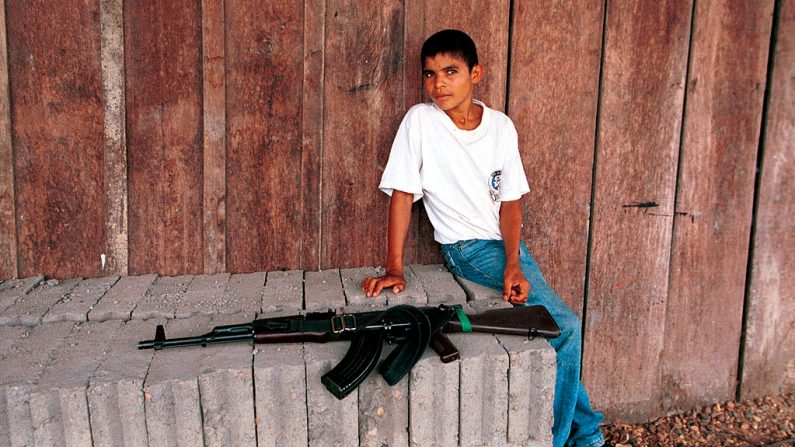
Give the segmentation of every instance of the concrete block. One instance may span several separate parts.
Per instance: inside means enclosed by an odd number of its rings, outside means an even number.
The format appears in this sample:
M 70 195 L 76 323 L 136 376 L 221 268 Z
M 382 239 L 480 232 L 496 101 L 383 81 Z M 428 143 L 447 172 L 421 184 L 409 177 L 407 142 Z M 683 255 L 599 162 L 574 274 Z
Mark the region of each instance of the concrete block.
M 308 445 L 306 375 L 302 344 L 262 344 L 256 346 L 254 360 L 255 403 L 258 444 L 263 446 L 296 447 Z
M 496 298 L 473 301 L 469 301 L 466 306 L 467 306 L 467 313 L 476 313 L 480 313 L 485 312 L 489 310 L 496 309 L 512 308 L 514 307 L 510 302 L 504 301 L 500 298 Z
M 455 280 L 459 283 L 464 290 L 468 301 L 502 299 L 502 291 L 483 286 L 468 280 L 462 277 L 455 276 Z
M 385 446 L 409 446 L 409 402 L 408 381 L 406 377 L 394 386 L 389 386 L 375 370 L 359 387 L 358 391 L 359 421 L 359 445 L 376 447 Z M 382 360 L 386 357 L 388 350 L 385 350 Z
M 384 267 L 365 267 L 359 268 L 344 269 L 340 270 L 344 290 L 348 306 L 367 304 L 382 305 L 385 301 L 389 306 L 401 304 L 423 305 L 427 303 L 427 296 L 417 277 L 410 268 L 404 269 L 404 275 L 406 282 L 406 289 L 397 294 L 392 293 L 390 289 L 382 290 L 378 297 L 372 298 L 368 298 L 365 294 L 361 286 L 363 280 L 367 277 L 372 277 L 384 275 Z
M 29 277 L 31 278 L 7 280 L 0 284 L 0 312 L 2 312 L 20 299 L 32 290 L 44 279 L 42 276 Z
M 64 281 L 51 280 L 41 283 L 37 287 L 18 299 L 15 303 L 6 309 L 0 316 L 0 325 L 19 325 L 34 326 L 40 323 L 43 316 L 47 311 L 69 294 L 72 290 L 80 281 L 80 279 L 73 279 Z
M 90 445 L 92 441 L 86 392 L 89 378 L 103 358 L 107 350 L 108 342 L 113 339 L 123 323 L 118 321 L 78 324 L 67 338 L 61 348 L 56 352 L 46 368 L 45 372 L 30 392 L 29 399 L 35 445 Z
M 71 332 L 75 324 L 71 322 L 58 322 L 27 329 L 7 353 L 0 372 L 0 445 L 22 446 L 34 445 L 33 425 L 29 400 L 31 390 L 37 383 L 51 357 L 58 349 Z
M 144 395 L 148 445 L 193 446 L 204 444 L 201 404 L 198 377 L 201 370 L 202 360 L 208 349 L 200 346 L 194 346 L 156 351 L 144 384 Z M 166 337 L 173 338 L 199 335 L 207 332 L 210 325 L 210 316 L 200 316 L 189 319 L 175 320 L 169 321 L 166 327 Z
M 219 313 L 229 314 L 246 313 L 252 314 L 261 310 L 262 296 L 267 277 L 267 272 L 256 272 L 258 273 L 240 274 L 234 274 L 230 277 L 229 282 L 223 296 L 223 308 Z
M 129 320 L 134 309 L 143 298 L 149 288 L 158 276 L 154 274 L 138 276 L 126 276 L 121 278 L 100 300 L 88 313 L 88 319 L 91 321 L 103 321 L 112 319 Z
M 233 343 L 207 347 L 201 360 L 201 372 L 198 377 L 201 405 L 205 446 L 231 446 L 256 445 L 254 390 L 252 370 L 253 355 L 251 342 L 245 343 Z M 221 315 L 214 317 L 210 322 L 211 327 L 252 322 L 254 315 Z
M 458 446 L 459 418 L 459 360 L 445 364 L 441 362 L 435 352 L 428 349 L 410 373 L 409 390 L 409 424 L 410 442 L 412 446 Z
M 69 321 L 82 322 L 87 321 L 89 313 L 99 301 L 104 294 L 120 279 L 117 275 L 112 277 L 96 278 L 83 280 L 72 290 L 70 294 L 51 308 L 42 318 L 42 322 Z
M 374 277 L 383 274 L 383 270 L 378 270 L 373 267 L 357 268 L 341 269 L 340 273 L 347 306 L 372 305 L 382 305 L 387 303 L 383 292 L 378 298 L 368 298 L 365 294 L 361 286 L 363 280 L 367 277 Z
M 301 309 L 303 306 L 303 272 L 299 270 L 292 270 L 290 271 L 276 271 L 267 273 L 267 280 L 263 291 L 261 309 L 263 313 L 278 311 L 286 309 Z
M 406 282 L 406 287 L 403 291 L 396 294 L 388 290 L 384 293 L 388 306 L 393 306 L 403 304 L 408 304 L 418 306 L 424 305 L 428 303 L 428 298 L 422 284 L 411 268 L 407 267 L 404 270 L 404 278 Z
M 21 326 L 0 326 L 0 362 L 13 361 L 13 359 L 9 357 L 13 355 L 13 346 L 20 342 L 22 338 L 28 336 L 31 330 L 29 327 Z
M 508 353 L 510 363 L 509 374 L 508 441 L 513 445 L 547 446 L 552 445 L 553 404 L 556 373 L 556 353 L 549 343 L 543 339 L 528 340 L 524 337 L 504 335 L 496 335 L 499 342 Z
M 133 319 L 167 318 L 175 318 L 175 314 L 177 307 L 181 306 L 185 298 L 185 293 L 190 283 L 193 279 L 193 275 L 186 275 L 174 277 L 158 277 L 150 287 L 133 311 L 132 316 Z
M 492 334 L 480 333 L 450 334 L 450 339 L 460 350 L 460 401 L 459 406 L 460 422 L 459 441 L 461 446 L 504 445 L 507 441 L 508 413 L 508 377 L 509 359 L 507 353 Z
M 332 269 L 318 272 L 311 272 L 307 271 L 305 274 L 305 309 L 309 311 L 321 311 L 330 308 L 334 309 L 345 306 L 345 297 L 339 269 Z
M 352 446 L 358 444 L 358 428 L 357 393 L 353 392 L 342 400 L 339 400 L 329 392 L 321 382 L 321 376 L 332 369 L 343 357 L 349 346 L 349 342 L 332 342 L 334 343 L 318 344 L 308 343 L 304 345 L 304 351 L 306 367 L 306 380 L 308 419 L 308 437 L 309 445 L 316 446 Z
M 223 301 L 224 297 L 224 293 L 230 278 L 230 274 L 226 273 L 211 275 L 198 275 L 193 278 L 185 293 L 184 298 L 180 301 L 175 309 L 175 318 L 189 318 L 195 315 L 217 315 L 225 307 Z
M 433 265 L 410 265 L 409 267 L 413 273 L 418 279 L 428 299 L 428 304 L 434 305 L 443 304 L 462 304 L 466 302 L 466 294 L 462 287 L 444 265 L 439 264 Z
M 155 350 L 137 350 L 137 341 L 153 338 L 156 324 L 164 324 L 166 320 L 130 320 L 120 327 L 115 336 L 110 342 L 107 354 L 90 378 L 87 393 L 93 443 L 95 447 L 116 446 L 147 446 L 147 433 L 144 403 L 144 382 Z

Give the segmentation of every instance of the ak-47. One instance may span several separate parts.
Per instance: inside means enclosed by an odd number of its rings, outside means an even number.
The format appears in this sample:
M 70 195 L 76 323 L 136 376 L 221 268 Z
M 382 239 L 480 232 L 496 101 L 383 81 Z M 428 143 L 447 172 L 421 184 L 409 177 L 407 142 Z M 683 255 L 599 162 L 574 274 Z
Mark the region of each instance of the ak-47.
M 360 384 L 376 366 L 380 358 L 384 343 L 397 344 L 396 348 L 380 363 L 379 372 L 390 386 L 396 384 L 407 374 L 429 345 L 437 352 L 444 363 L 459 359 L 459 352 L 444 333 L 471 332 L 483 332 L 534 337 L 556 338 L 561 331 L 544 306 L 521 307 L 489 310 L 475 315 L 467 315 L 460 305 L 431 307 L 417 307 L 409 305 L 399 305 L 379 311 L 338 314 L 332 311 L 274 318 L 256 319 L 251 323 L 215 327 L 208 333 L 195 337 L 166 339 L 163 325 L 157 326 L 154 340 L 139 341 L 138 349 L 154 349 L 233 342 L 276 343 L 351 341 L 350 348 L 340 363 L 322 377 L 322 382 L 330 392 L 341 400 Z

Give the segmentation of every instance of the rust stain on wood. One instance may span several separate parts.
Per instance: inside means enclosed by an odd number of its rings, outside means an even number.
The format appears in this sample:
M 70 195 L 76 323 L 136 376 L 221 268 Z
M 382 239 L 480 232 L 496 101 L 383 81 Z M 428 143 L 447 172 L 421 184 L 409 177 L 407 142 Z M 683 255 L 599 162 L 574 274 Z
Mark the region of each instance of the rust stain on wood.
M 302 180 L 302 112 L 304 5 L 298 1 L 268 3 L 264 5 L 229 0 L 226 4 L 227 48 L 227 216 L 227 267 L 232 273 L 297 268 L 300 263 L 303 212 L 300 208 Z
M 203 103 L 203 142 L 204 146 L 203 161 L 203 191 L 204 273 L 209 274 L 218 273 L 226 271 L 225 211 L 226 207 L 226 169 L 225 68 L 225 40 L 224 3 L 212 0 L 202 0 L 202 61 Z
M 382 264 L 385 258 L 388 197 L 377 189 L 393 138 L 403 115 L 403 2 L 391 1 L 380 3 L 331 1 L 326 4 L 325 72 L 324 79 L 325 103 L 322 164 L 323 192 L 322 224 L 323 228 L 322 266 L 346 267 Z M 352 95 L 347 92 L 351 87 L 370 83 L 377 86 Z
M 97 2 L 66 1 L 57 3 L 39 1 L 35 2 L 11 2 L 6 7 L 11 95 L 12 134 L 14 151 L 19 274 L 24 277 L 39 274 L 60 278 L 100 276 L 100 255 L 105 249 L 103 171 L 102 157 L 103 139 L 103 114 L 100 57 L 100 16 Z
M 101 35 L 102 87 L 104 110 L 103 130 L 104 146 L 103 151 L 105 202 L 106 262 L 103 268 L 103 275 L 128 275 L 128 201 L 125 103 L 123 17 L 123 9 L 122 0 L 100 0 L 102 37 Z
M 537 8 L 526 2 L 514 3 L 509 113 L 516 124 L 521 152 L 531 191 L 524 199 L 524 222 L 523 238 L 541 267 L 547 281 L 575 312 L 581 314 L 584 291 L 590 211 L 595 129 L 603 19 L 603 3 L 581 0 L 550 8 Z
M 795 115 L 795 1 L 781 2 L 774 54 L 768 56 L 774 58 L 766 123 L 764 123 L 765 140 L 756 222 L 749 303 L 747 315 L 744 365 L 741 390 L 743 399 L 759 397 L 770 394 L 795 393 L 795 341 L 792 336 L 795 322 L 795 222 L 792 218 L 795 213 L 795 125 Z
M 7 42 L 6 37 L 5 0 L 0 0 L 0 279 L 11 279 L 17 277 L 17 257 L 16 218 L 14 185 L 14 170 L 10 115 Z
M 129 266 L 131 275 L 154 272 L 166 275 L 201 273 L 203 269 L 202 192 L 202 170 L 201 29 L 200 4 L 196 2 L 159 0 L 148 2 L 125 2 L 125 55 L 127 71 L 128 151 L 129 175 L 129 239 L 130 243 Z
M 691 3 L 678 1 L 608 3 L 599 136 L 597 144 L 596 188 L 593 215 L 591 261 L 586 315 L 583 378 L 595 405 L 609 416 L 632 420 L 655 414 L 659 409 L 657 390 L 659 357 L 663 349 L 674 193 L 690 26 Z M 658 216 L 621 206 L 632 201 L 659 203 Z
M 684 126 L 671 260 L 671 280 L 667 305 L 664 352 L 661 365 L 661 394 L 665 411 L 685 410 L 735 398 L 750 229 L 752 217 L 755 172 L 772 18 L 773 0 L 739 3 L 730 2 L 696 3 L 694 28 Z M 701 213 L 699 219 L 691 219 L 682 213 Z

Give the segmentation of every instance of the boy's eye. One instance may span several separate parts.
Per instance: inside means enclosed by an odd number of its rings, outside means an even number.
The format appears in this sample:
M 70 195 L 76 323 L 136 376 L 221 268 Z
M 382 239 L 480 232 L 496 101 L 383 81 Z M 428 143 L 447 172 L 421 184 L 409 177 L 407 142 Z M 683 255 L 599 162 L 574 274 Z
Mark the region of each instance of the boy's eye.
M 422 76 L 425 78 L 430 78 L 434 76 L 433 72 L 429 71 L 423 71 Z
M 450 69 L 446 70 L 446 72 L 448 75 L 452 75 L 456 73 L 457 71 L 454 69 Z

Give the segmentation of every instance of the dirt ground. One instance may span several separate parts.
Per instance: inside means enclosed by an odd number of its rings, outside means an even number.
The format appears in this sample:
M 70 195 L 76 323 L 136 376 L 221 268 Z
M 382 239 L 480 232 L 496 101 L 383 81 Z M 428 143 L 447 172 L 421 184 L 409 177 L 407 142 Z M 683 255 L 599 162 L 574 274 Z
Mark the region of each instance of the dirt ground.
M 658 447 L 721 446 L 768 446 L 772 447 L 795 446 L 795 394 L 786 394 L 766 397 L 747 401 L 717 404 L 681 414 L 671 415 L 645 424 L 624 424 L 619 422 L 603 427 L 608 443 L 620 447 Z

